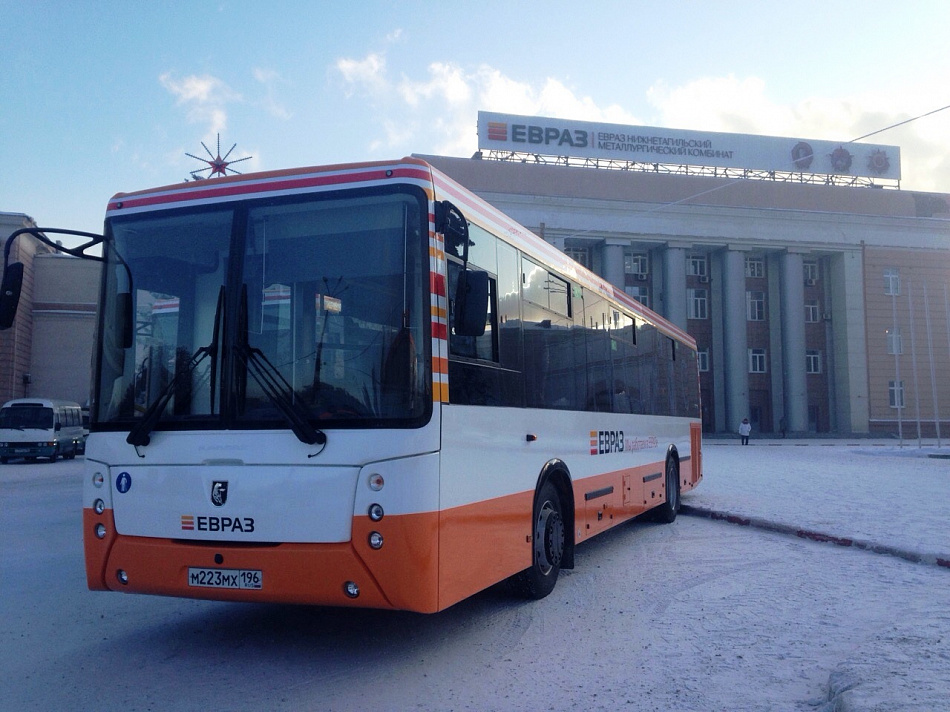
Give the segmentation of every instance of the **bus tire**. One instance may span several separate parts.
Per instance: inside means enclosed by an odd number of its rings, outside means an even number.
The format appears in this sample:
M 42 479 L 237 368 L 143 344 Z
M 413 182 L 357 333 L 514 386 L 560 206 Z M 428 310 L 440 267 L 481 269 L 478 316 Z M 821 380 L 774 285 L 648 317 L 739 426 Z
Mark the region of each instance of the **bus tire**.
M 655 519 L 660 522 L 665 523 L 674 523 L 680 507 L 679 465 L 677 459 L 671 455 L 667 457 L 665 479 L 667 500 L 655 510 Z
M 565 550 L 566 536 L 565 532 L 562 502 L 555 487 L 550 481 L 546 481 L 541 487 L 536 495 L 533 509 L 532 546 L 533 565 L 511 578 L 511 589 L 521 597 L 537 600 L 545 597 L 552 592 L 556 584 Z

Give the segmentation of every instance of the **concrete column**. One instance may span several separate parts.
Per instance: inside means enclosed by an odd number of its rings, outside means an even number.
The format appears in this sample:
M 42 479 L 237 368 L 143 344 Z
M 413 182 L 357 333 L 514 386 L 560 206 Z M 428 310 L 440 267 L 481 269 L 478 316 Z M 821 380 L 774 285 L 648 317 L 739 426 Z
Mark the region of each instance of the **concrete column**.
M 675 245 L 668 245 L 664 251 L 664 281 L 663 288 L 664 292 L 665 316 L 671 322 L 685 331 L 687 327 L 686 272 L 686 249 Z
M 806 370 L 803 257 L 799 253 L 787 252 L 782 257 L 782 328 L 783 340 L 785 408 L 786 426 L 789 432 L 806 432 L 808 427 Z
M 606 240 L 603 249 L 603 277 L 609 282 L 623 291 L 625 285 L 624 256 L 624 247 L 630 244 L 628 242 L 614 240 Z
M 831 325 L 834 336 L 834 380 L 838 410 L 837 421 L 839 431 L 855 433 L 869 433 L 869 418 L 868 363 L 866 345 L 864 286 L 864 271 L 861 251 L 854 250 L 833 257 L 830 266 Z
M 745 276 L 745 253 L 738 250 L 730 249 L 724 254 L 723 265 L 723 331 L 724 371 L 726 414 L 725 430 L 736 432 L 742 419 L 748 416 L 749 403 L 748 351 Z

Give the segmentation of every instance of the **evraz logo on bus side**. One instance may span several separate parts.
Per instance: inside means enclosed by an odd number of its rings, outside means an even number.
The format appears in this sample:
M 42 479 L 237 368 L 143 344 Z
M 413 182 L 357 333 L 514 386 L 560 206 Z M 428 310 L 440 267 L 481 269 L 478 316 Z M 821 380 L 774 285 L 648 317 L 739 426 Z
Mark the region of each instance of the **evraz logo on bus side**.
M 623 430 L 590 430 L 590 455 L 598 455 L 627 452 L 631 453 L 657 447 L 659 442 L 657 436 L 636 437 L 625 437 Z

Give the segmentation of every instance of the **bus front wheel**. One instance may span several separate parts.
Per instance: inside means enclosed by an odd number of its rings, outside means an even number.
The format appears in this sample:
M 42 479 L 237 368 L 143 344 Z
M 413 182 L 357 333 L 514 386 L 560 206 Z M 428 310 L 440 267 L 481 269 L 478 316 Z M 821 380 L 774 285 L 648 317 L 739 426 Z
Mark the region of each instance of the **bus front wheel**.
M 565 531 L 563 513 L 561 500 L 554 485 L 546 481 L 537 493 L 533 510 L 532 545 L 533 562 L 531 566 L 513 577 L 512 584 L 514 591 L 521 596 L 532 599 L 541 599 L 552 592 L 556 584 L 565 550 Z

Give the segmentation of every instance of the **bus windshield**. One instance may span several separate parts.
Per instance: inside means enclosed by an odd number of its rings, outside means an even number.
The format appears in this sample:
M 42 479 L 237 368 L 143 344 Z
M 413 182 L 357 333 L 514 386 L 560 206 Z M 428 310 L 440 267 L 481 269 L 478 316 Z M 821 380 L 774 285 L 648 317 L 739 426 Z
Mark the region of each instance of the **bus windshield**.
M 0 429 L 39 429 L 48 430 L 54 427 L 53 409 L 47 407 L 37 406 L 14 406 L 0 409 Z
M 198 210 L 141 213 L 109 221 L 106 238 L 107 261 L 98 362 L 98 394 L 94 422 L 107 429 L 127 428 L 145 419 L 156 429 L 213 428 L 282 428 L 294 412 L 320 427 L 408 427 L 419 424 L 431 409 L 430 381 L 427 377 L 427 264 L 428 212 L 424 195 L 403 187 L 402 192 L 365 192 L 350 197 L 311 195 L 305 198 L 227 203 Z

